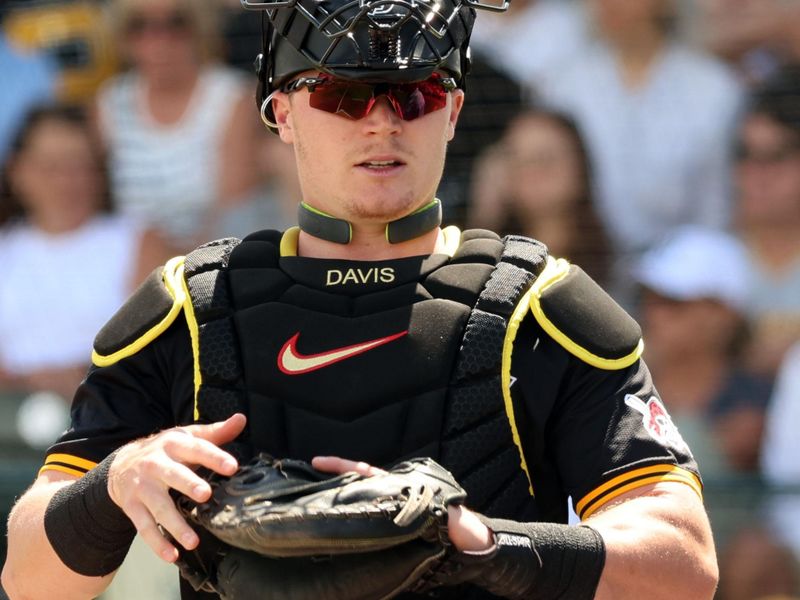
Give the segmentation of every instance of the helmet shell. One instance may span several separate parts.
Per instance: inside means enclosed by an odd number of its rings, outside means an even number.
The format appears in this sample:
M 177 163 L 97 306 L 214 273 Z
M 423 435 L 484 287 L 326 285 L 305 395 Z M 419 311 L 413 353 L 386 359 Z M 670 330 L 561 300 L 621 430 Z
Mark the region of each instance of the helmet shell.
M 260 81 L 256 100 L 260 107 L 271 93 L 300 72 L 314 70 L 345 79 L 399 82 L 426 80 L 434 71 L 444 71 L 462 86 L 469 66 L 468 51 L 469 38 L 475 18 L 475 10 L 469 0 L 278 0 L 268 2 L 242 1 L 246 8 L 263 10 L 265 19 L 265 40 L 263 52 L 255 62 Z M 271 107 L 266 107 L 267 115 L 272 118 Z

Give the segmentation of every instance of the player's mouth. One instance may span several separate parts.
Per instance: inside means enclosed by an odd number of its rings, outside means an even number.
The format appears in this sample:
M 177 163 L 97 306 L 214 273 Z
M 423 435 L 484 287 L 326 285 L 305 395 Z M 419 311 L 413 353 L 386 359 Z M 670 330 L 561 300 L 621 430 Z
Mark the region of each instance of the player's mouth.
M 356 167 L 377 174 L 390 174 L 396 172 L 407 164 L 401 160 L 394 158 L 372 158 L 356 164 Z

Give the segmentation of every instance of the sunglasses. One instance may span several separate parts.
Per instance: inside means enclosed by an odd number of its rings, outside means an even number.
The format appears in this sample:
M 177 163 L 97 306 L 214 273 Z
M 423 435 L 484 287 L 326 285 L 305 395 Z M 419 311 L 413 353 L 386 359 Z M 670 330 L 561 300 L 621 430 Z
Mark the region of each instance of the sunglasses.
M 362 119 L 369 113 L 379 97 L 385 96 L 399 117 L 407 122 L 446 107 L 448 93 L 458 87 L 454 79 L 443 77 L 436 73 L 424 81 L 405 83 L 377 83 L 357 82 L 340 79 L 324 74 L 313 77 L 302 77 L 285 85 L 283 91 L 289 93 L 305 87 L 309 92 L 309 105 L 314 108 L 354 120 Z
M 134 15 L 128 21 L 125 27 L 125 31 L 131 35 L 139 35 L 148 32 L 179 33 L 183 33 L 189 30 L 190 26 L 190 18 L 185 14 L 176 12 L 165 18 L 151 18 L 140 15 Z

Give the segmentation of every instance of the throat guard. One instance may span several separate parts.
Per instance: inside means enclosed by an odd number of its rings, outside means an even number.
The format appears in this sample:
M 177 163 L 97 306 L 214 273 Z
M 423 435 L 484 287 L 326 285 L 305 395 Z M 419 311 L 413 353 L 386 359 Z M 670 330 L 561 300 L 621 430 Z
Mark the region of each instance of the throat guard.
M 387 223 L 385 227 L 385 238 L 391 244 L 397 244 L 414 239 L 439 227 L 442 220 L 442 208 L 440 199 L 434 200 L 402 218 Z M 298 225 L 301 230 L 315 237 L 338 244 L 350 244 L 352 237 L 352 226 L 348 221 L 334 217 L 313 207 L 302 201 L 298 207 Z

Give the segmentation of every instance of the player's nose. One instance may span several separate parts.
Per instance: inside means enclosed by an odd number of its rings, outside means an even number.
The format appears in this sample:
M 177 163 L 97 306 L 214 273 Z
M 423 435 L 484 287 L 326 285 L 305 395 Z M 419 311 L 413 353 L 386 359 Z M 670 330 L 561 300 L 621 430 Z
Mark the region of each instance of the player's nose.
M 403 121 L 387 96 L 383 95 L 376 98 L 375 102 L 368 114 L 363 120 L 366 128 L 369 133 L 395 134 L 401 131 Z

